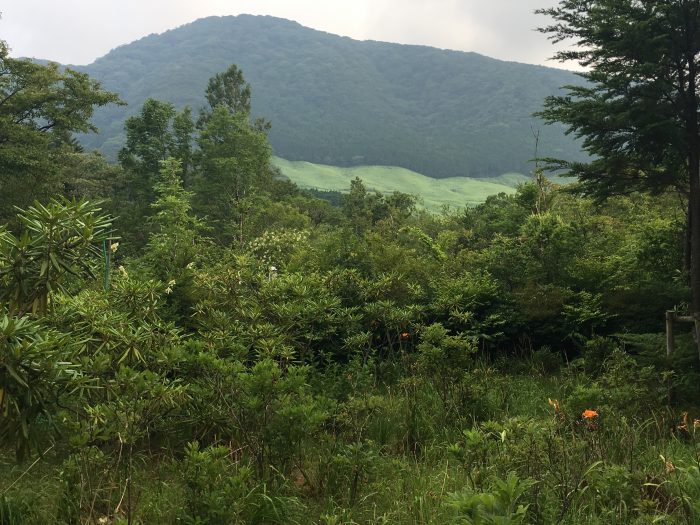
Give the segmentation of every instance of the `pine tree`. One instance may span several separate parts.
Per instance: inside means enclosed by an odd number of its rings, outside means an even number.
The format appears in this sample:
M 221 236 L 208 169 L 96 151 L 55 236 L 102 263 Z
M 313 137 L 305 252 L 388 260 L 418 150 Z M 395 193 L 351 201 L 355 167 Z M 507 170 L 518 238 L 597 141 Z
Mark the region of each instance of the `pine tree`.
M 602 199 L 610 195 L 644 191 L 659 193 L 669 188 L 675 189 L 688 198 L 689 263 L 693 312 L 700 312 L 700 139 L 698 121 L 698 69 L 700 65 L 700 0 L 562 0 L 559 6 L 538 11 L 553 18 L 556 23 L 542 29 L 555 42 L 574 40 L 574 48 L 558 52 L 555 57 L 562 61 L 576 60 L 586 70 L 579 74 L 589 82 L 581 86 L 566 86 L 568 94 L 548 98 L 540 115 L 550 122 L 561 122 L 568 126 L 568 131 L 583 139 L 583 146 L 594 158 L 589 164 L 554 161 L 551 167 L 564 168 L 579 178 L 582 191 Z

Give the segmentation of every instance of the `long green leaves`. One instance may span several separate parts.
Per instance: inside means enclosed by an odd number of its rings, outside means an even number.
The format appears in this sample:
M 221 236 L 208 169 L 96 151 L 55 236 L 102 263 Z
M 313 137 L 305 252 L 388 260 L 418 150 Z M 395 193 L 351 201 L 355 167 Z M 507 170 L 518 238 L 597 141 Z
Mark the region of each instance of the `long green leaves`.
M 0 318 L 0 443 L 14 446 L 18 457 L 23 458 L 43 434 L 40 421 L 50 424 L 54 406 L 64 390 L 74 392 L 83 382 L 79 369 L 67 360 L 75 349 L 75 343 L 65 336 L 47 329 L 37 321 L 26 317 L 19 318 L 3 315 Z
M 51 292 L 65 290 L 64 283 L 66 274 L 78 277 L 94 277 L 92 260 L 99 256 L 98 243 L 110 234 L 111 219 L 101 213 L 98 204 L 86 201 L 52 200 L 46 205 L 38 203 L 24 211 L 19 210 L 18 217 L 22 230 L 17 236 L 6 229 L 0 230 L 0 301 L 5 303 L 10 313 L 21 316 L 28 312 L 40 315 L 46 315 Z

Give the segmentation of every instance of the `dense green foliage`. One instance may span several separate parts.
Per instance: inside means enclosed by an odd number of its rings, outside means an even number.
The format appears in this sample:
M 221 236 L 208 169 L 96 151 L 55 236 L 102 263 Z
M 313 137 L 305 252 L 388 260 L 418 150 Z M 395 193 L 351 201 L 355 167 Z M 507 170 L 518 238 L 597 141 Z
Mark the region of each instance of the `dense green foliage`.
M 0 208 L 11 219 L 0 231 L 0 524 L 326 524 L 691 524 L 700 522 L 700 363 L 689 325 L 677 327 L 677 351 L 665 354 L 664 311 L 685 311 L 690 294 L 684 264 L 687 199 L 672 188 L 653 196 L 633 192 L 601 202 L 559 187 L 542 176 L 476 206 L 432 214 L 419 209 L 411 194 L 374 192 L 356 177 L 345 195 L 304 192 L 274 169 L 264 121 L 253 120 L 247 102 L 250 90 L 238 67 L 230 67 L 207 84 L 208 105 L 194 118 L 191 110 L 150 98 L 126 123 L 119 166 L 76 150 L 53 160 L 64 181 L 54 199 L 22 208 Z M 15 134 L 11 146 L 20 151 L 24 138 Z
M 95 108 L 118 101 L 117 95 L 103 90 L 99 83 L 89 78 L 87 74 L 68 69 L 62 72 L 56 64 L 43 65 L 10 57 L 6 44 L 0 40 L 0 219 L 7 221 L 11 216 L 12 205 L 28 205 L 36 198 L 46 198 L 61 190 L 61 185 L 65 180 L 58 165 L 78 147 L 72 135 L 75 132 L 97 131 L 90 120 Z
M 271 120 L 270 140 L 276 155 L 284 158 L 340 166 L 377 165 L 404 167 L 431 177 L 492 177 L 508 172 L 529 173 L 528 161 L 533 155 L 531 126 L 541 128 L 541 121 L 530 115 L 542 107 L 544 96 L 556 94 L 560 86 L 578 81 L 570 72 L 543 67 L 499 61 L 475 54 L 368 41 L 361 42 L 309 29 L 287 20 L 242 15 L 237 17 L 208 18 L 119 47 L 91 64 L 80 68 L 122 96 L 129 104 L 128 108 L 111 107 L 96 113 L 95 122 L 101 130 L 100 136 L 84 137 L 83 143 L 113 158 L 124 142 L 123 125 L 125 118 L 134 115 L 149 97 L 172 102 L 178 109 L 188 105 L 197 110 L 205 104 L 204 92 L 209 78 L 236 63 L 253 87 L 252 113 Z M 577 145 L 556 127 L 542 128 L 541 153 L 546 156 L 584 160 Z
M 661 192 L 671 187 L 687 197 L 688 242 L 685 268 L 689 271 L 692 291 L 691 312 L 700 314 L 700 95 L 698 91 L 700 62 L 700 4 L 697 0 L 600 2 L 593 0 L 563 0 L 559 6 L 541 11 L 555 19 L 552 26 L 542 29 L 557 41 L 573 39 L 575 48 L 558 52 L 557 59 L 576 60 L 588 69 L 580 75 L 590 82 L 584 86 L 568 86 L 566 96 L 548 97 L 542 114 L 549 122 L 564 123 L 578 138 L 584 138 L 583 146 L 595 158 L 591 163 L 563 162 L 573 175 L 580 178 L 582 191 L 603 198 L 612 194 L 626 194 L 636 190 Z M 700 339 L 700 323 L 696 328 Z
M 247 216 L 255 219 L 268 206 L 277 210 L 229 246 L 206 234 L 207 222 L 195 217 L 191 203 L 197 195 L 183 189 L 181 162 L 169 159 L 155 179 L 148 244 L 129 257 L 120 255 L 132 240 L 123 236 L 115 253 L 117 269 L 107 291 L 100 280 L 79 277 L 48 295 L 46 313 L 19 317 L 8 310 L 3 320 L 1 385 L 10 410 L 4 414 L 2 442 L 22 455 L 44 451 L 41 464 L 7 467 L 0 515 L 9 523 L 409 523 L 602 523 L 695 522 L 700 445 L 693 420 L 675 408 L 697 397 L 698 362 L 690 338 L 681 338 L 678 354 L 666 360 L 660 331 L 665 309 L 688 298 L 680 274 L 684 208 L 673 198 L 620 197 L 604 206 L 549 188 L 550 211 L 535 214 L 538 187 L 527 183 L 514 195 L 502 194 L 473 209 L 442 216 L 417 214 L 409 196 L 373 194 L 357 179 L 339 209 L 327 209 L 289 184 L 251 183 L 260 204 L 252 203 Z M 31 212 L 39 224 L 51 222 L 50 215 Z M 17 286 L 8 273 L 1 289 Z

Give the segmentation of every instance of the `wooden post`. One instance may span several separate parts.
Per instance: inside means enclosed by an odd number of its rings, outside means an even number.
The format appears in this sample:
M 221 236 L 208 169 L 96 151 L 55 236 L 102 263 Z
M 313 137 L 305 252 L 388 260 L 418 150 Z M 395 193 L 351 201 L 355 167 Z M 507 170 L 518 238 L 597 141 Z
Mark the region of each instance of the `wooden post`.
M 667 355 L 669 358 L 675 349 L 674 327 L 675 311 L 666 311 L 666 333 Z
M 691 315 L 677 315 L 677 313 L 673 311 L 666 311 L 666 333 L 667 355 L 668 357 L 675 351 L 675 340 L 673 331 L 675 322 L 693 323 L 693 338 L 698 350 L 698 355 L 700 359 L 700 312 L 696 312 Z

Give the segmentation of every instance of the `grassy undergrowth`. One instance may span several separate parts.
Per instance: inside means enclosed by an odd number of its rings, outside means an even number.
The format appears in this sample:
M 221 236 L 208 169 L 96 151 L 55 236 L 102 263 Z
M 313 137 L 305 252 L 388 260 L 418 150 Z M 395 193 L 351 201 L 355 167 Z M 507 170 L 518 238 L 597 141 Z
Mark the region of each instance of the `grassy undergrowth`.
M 142 443 L 125 468 L 123 458 L 128 452 L 124 444 L 111 454 L 87 443 L 78 452 L 67 443 L 56 442 L 37 463 L 15 464 L 9 450 L 0 463 L 0 524 L 87 523 L 126 523 L 155 524 L 188 523 L 206 524 L 253 523 L 328 524 L 549 524 L 698 523 L 700 435 L 684 415 L 664 408 L 652 411 L 638 409 L 661 390 L 647 391 L 633 406 L 626 402 L 624 387 L 601 396 L 596 387 L 625 375 L 635 375 L 636 365 L 621 353 L 611 355 L 599 378 L 583 373 L 580 364 L 542 375 L 537 359 L 520 362 L 512 373 L 478 363 L 444 388 L 420 358 L 392 365 L 355 361 L 346 368 L 334 368 L 308 376 L 311 397 L 328 409 L 324 422 L 310 440 L 291 454 L 286 467 L 254 464 L 247 444 L 231 441 L 208 447 L 192 441 L 178 450 L 159 449 L 156 441 L 145 448 Z M 583 417 L 580 406 L 596 406 L 596 417 Z M 645 378 L 624 385 L 642 391 Z

